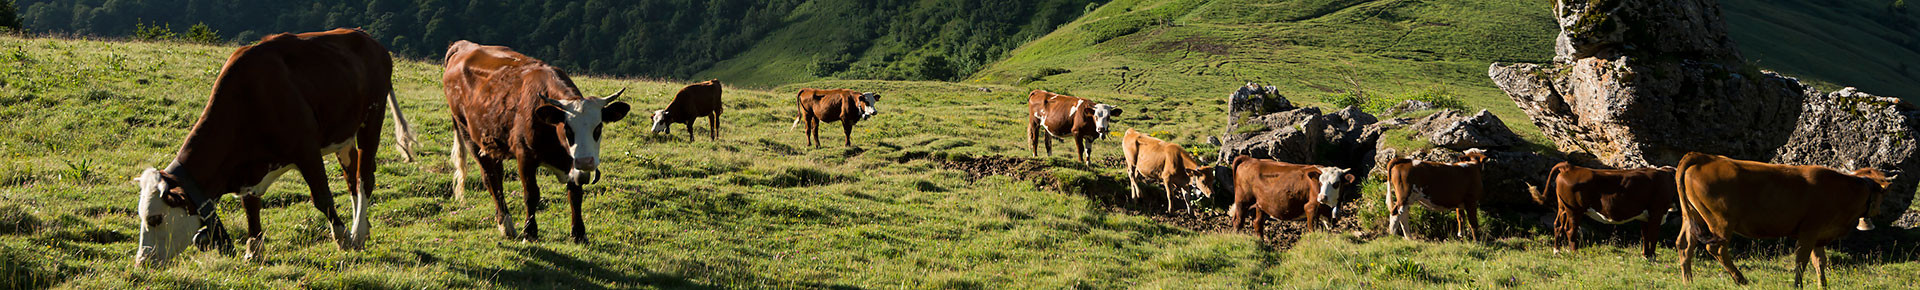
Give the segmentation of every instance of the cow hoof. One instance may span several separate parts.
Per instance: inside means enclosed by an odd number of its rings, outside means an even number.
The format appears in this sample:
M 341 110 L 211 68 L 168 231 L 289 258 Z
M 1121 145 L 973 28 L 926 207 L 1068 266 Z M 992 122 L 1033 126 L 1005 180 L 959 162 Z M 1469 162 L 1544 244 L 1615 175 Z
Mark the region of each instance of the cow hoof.
M 246 251 L 243 256 L 243 260 L 249 262 L 264 262 L 264 243 L 263 238 L 249 238 L 246 243 Z
M 332 227 L 331 233 L 330 233 L 336 244 L 339 249 L 346 250 L 352 249 L 352 245 L 350 245 L 353 238 L 349 233 L 348 229 L 344 226 L 339 226 L 337 225 Z
M 588 239 L 584 236 L 577 236 L 573 237 L 572 242 L 583 245 L 590 244 Z

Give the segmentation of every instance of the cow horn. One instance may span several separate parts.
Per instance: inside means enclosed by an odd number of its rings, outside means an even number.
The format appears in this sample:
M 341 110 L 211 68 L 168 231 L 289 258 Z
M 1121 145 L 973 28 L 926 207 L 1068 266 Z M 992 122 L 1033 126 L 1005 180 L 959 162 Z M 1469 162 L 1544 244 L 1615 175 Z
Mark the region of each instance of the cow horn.
M 556 100 L 549 98 L 548 94 L 543 92 L 538 94 L 539 98 L 540 98 L 547 103 L 556 106 L 563 108 L 567 107 L 562 103 Z
M 624 88 L 622 88 L 616 92 L 604 98 L 605 101 L 609 103 L 613 102 L 616 99 L 622 95 L 627 89 L 627 88 L 622 87 Z

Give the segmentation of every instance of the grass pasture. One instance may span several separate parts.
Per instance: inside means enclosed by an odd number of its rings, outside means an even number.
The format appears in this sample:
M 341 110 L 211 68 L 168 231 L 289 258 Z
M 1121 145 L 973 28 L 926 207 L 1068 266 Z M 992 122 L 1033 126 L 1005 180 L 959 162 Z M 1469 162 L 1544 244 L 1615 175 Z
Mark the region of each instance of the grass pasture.
M 0 288 L 685 288 L 1331 288 L 1674 287 L 1679 283 L 1671 248 L 1650 264 L 1636 257 L 1637 244 L 1604 239 L 1578 253 L 1554 253 L 1546 248 L 1548 238 L 1523 223 L 1486 242 L 1356 238 L 1347 233 L 1307 233 L 1289 248 L 1268 246 L 1252 235 L 1175 225 L 1110 201 L 1125 189 L 1118 166 L 1074 164 L 1067 143 L 1027 173 L 976 175 L 949 165 L 993 157 L 1027 160 L 1021 107 L 1028 86 L 922 82 L 826 81 L 791 85 L 770 91 L 729 89 L 722 141 L 686 142 L 679 126 L 672 137 L 647 134 L 644 113 L 607 127 L 601 183 L 589 186 L 585 208 L 592 244 L 565 243 L 565 196 L 552 180 L 544 180 L 548 208 L 537 213 L 546 235 L 534 242 L 507 240 L 494 230 L 490 203 L 471 174 L 468 199 L 453 200 L 446 146 L 452 139 L 439 90 L 437 64 L 406 60 L 396 66 L 396 91 L 427 147 L 417 163 L 404 163 L 391 147 L 381 153 L 373 213 L 373 240 L 364 252 L 335 250 L 297 175 L 284 176 L 264 197 L 267 259 L 253 264 L 234 256 L 191 250 L 167 268 L 141 269 L 130 266 L 137 228 L 131 177 L 142 169 L 165 165 L 204 104 L 209 85 L 232 47 L 0 36 L 0 122 L 0 284 Z M 879 116 L 855 130 L 856 147 L 806 148 L 798 131 L 788 129 L 794 87 L 851 87 L 883 93 Z M 1150 96 L 1066 87 L 1078 95 L 1138 108 L 1121 117 L 1116 131 L 1134 127 L 1195 148 L 1218 130 L 1219 98 Z M 1911 230 L 1875 232 L 1901 236 L 1879 250 L 1833 251 L 1835 286 L 1900 289 L 1917 283 Z M 602 94 L 624 87 L 637 113 L 658 109 L 680 84 L 666 81 L 577 77 L 584 92 Z M 1775 243 L 1740 243 L 1747 274 L 1763 287 L 1786 287 L 1792 258 Z M 1358 229 L 1378 229 L 1367 207 L 1379 207 L 1378 186 L 1369 186 L 1356 202 Z M 1723 273 L 1702 260 L 1692 288 L 1735 288 Z M 1096 142 L 1098 159 L 1118 158 L 1113 140 Z M 519 194 L 509 191 L 508 202 L 516 218 L 525 213 Z M 238 201 L 222 202 L 222 215 L 239 219 Z M 840 144 L 840 133 L 823 129 L 822 142 Z M 1494 102 L 1468 103 L 1468 107 L 1499 109 Z M 1215 209 L 1195 219 L 1219 221 Z

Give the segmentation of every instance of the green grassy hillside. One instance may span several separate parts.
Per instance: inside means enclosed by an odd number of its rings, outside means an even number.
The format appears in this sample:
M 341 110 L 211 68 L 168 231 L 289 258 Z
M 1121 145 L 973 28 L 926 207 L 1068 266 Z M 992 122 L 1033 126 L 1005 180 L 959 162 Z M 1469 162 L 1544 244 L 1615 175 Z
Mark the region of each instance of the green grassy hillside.
M 1878 0 L 1828 1 L 1778 1 L 1722 0 L 1731 36 L 1750 62 L 1791 75 L 1806 77 L 1841 86 L 1854 86 L 1871 93 L 1901 97 L 1910 100 L 1920 99 L 1920 47 L 1920 7 L 1894 6 L 1905 1 Z
M 215 253 L 190 251 L 174 265 L 157 269 L 132 268 L 135 192 L 127 180 L 144 167 L 165 165 L 203 104 L 210 84 L 231 47 L 0 37 L 0 123 L 0 264 L 0 288 L 527 288 L 680 288 L 988 288 L 1503 287 L 1669 287 L 1679 285 L 1671 249 L 1653 263 L 1640 261 L 1632 244 L 1604 241 L 1575 254 L 1554 254 L 1536 226 L 1508 225 L 1497 240 L 1478 242 L 1355 238 L 1345 233 L 1306 235 L 1290 248 L 1266 246 L 1251 235 L 1171 223 L 1182 218 L 1113 204 L 1123 190 L 1113 140 L 1096 143 L 1102 164 L 1082 167 L 1062 155 L 1027 161 L 1019 116 L 1024 91 L 1009 86 L 924 82 L 842 81 L 797 84 L 771 91 L 730 89 L 723 141 L 688 142 L 647 134 L 639 117 L 608 126 L 603 182 L 590 186 L 586 207 L 593 244 L 567 244 L 558 230 L 535 242 L 507 241 L 492 229 L 491 204 L 481 193 L 453 201 L 445 146 L 451 140 L 434 63 L 398 62 L 395 89 L 428 146 L 420 163 L 402 163 L 391 149 L 381 153 L 373 216 L 373 239 L 367 251 L 344 253 L 330 244 L 297 174 L 283 178 L 265 195 L 268 257 L 258 264 Z M 858 148 L 806 148 L 799 133 L 788 130 L 792 86 L 859 88 L 883 92 L 882 114 L 856 131 Z M 1152 120 L 1134 114 L 1118 123 L 1192 145 L 1221 109 L 1215 102 L 1085 90 L 1081 95 L 1159 111 Z M 1920 282 L 1912 250 L 1891 242 L 1832 251 L 1836 284 L 1852 287 L 1902 287 Z M 576 80 L 589 93 L 631 88 L 626 99 L 642 111 L 660 107 L 680 84 L 654 81 L 585 77 Z M 1749 274 L 1767 287 L 1785 286 L 1791 257 L 1776 244 L 1752 243 L 1740 248 Z M 1378 228 L 1378 186 L 1371 186 L 1356 205 L 1361 228 Z M 1703 264 L 1693 287 L 1732 288 L 1725 275 Z M 537 216 L 549 230 L 566 223 L 564 206 L 552 206 Z M 1211 209 L 1194 221 L 1221 224 L 1220 210 Z M 991 159 L 1014 160 L 1023 165 L 973 167 Z M 546 187 L 549 205 L 563 204 L 558 187 Z M 230 219 L 242 216 L 231 199 L 220 208 Z M 508 202 L 519 212 L 520 194 L 510 194 Z M 839 134 L 827 133 L 824 141 L 837 144 Z

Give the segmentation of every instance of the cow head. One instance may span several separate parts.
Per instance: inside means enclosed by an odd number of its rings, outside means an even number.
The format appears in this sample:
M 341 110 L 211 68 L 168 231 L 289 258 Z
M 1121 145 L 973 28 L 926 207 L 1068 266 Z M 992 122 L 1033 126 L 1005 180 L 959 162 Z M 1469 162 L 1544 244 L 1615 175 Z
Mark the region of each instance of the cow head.
M 1214 180 L 1213 173 L 1215 168 L 1208 166 L 1187 169 L 1189 186 L 1198 189 L 1199 193 L 1199 198 L 1213 198 L 1215 190 L 1213 188 Z
M 1314 197 L 1322 204 L 1334 208 L 1329 217 L 1337 219 L 1339 211 L 1339 202 L 1342 198 L 1340 189 L 1349 184 L 1355 182 L 1355 176 L 1349 173 L 1349 169 L 1326 166 L 1322 166 L 1316 171 L 1307 173 L 1307 177 L 1318 182 L 1318 196 Z
M 1123 111 L 1115 106 L 1104 104 L 1097 104 L 1092 107 L 1094 120 L 1095 129 L 1099 136 L 1103 137 L 1109 134 L 1111 121 L 1112 118 L 1120 115 Z
M 188 203 L 183 189 L 171 186 L 163 179 L 159 170 L 149 168 L 133 181 L 139 186 L 139 195 L 137 211 L 139 222 L 139 241 L 134 258 L 135 266 L 158 266 L 193 245 L 194 234 L 202 227 L 202 221 L 188 210 Z
M 864 92 L 858 97 L 857 104 L 861 111 L 860 120 L 866 120 L 877 114 L 877 110 L 875 106 L 881 96 L 879 94 L 871 92 Z
M 549 98 L 544 93 L 540 96 L 547 104 L 536 109 L 535 114 L 536 118 L 544 123 L 556 126 L 560 132 L 562 144 L 567 148 L 572 160 L 567 177 L 569 183 L 580 184 L 587 184 L 598 180 L 584 180 L 590 174 L 597 173 L 599 145 L 603 123 L 618 121 L 625 117 L 631 107 L 625 103 L 615 101 L 625 92 L 624 88 L 604 98 L 584 97 L 574 100 L 557 100 Z
M 1473 148 L 1465 151 L 1462 155 L 1458 157 L 1460 162 L 1467 163 L 1473 163 L 1470 165 L 1478 165 L 1485 164 L 1490 158 L 1485 155 L 1486 150 L 1477 148 Z
M 1866 211 L 1858 219 L 1857 230 L 1864 231 L 1873 230 L 1874 228 L 1868 217 L 1876 217 L 1880 215 L 1881 202 L 1886 194 L 1890 191 L 1891 183 L 1897 176 L 1890 175 L 1886 172 L 1873 168 L 1863 168 L 1854 171 L 1850 174 L 1868 181 L 1869 193 Z

